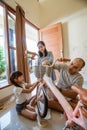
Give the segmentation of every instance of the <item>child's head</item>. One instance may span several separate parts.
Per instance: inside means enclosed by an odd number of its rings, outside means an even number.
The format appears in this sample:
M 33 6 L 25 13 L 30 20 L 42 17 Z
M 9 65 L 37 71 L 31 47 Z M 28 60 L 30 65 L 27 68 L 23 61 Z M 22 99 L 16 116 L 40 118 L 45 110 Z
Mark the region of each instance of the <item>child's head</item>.
M 10 77 L 10 80 L 15 86 L 20 87 L 22 87 L 18 84 L 21 84 L 24 80 L 24 78 L 22 72 L 18 71 L 14 72 L 13 72 Z

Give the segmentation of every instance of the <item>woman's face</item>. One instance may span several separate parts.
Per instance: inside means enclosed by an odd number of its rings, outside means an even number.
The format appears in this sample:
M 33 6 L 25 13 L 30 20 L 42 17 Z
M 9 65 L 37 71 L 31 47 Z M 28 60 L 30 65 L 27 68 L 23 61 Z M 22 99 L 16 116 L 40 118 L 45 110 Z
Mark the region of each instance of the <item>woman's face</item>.
M 45 46 L 41 44 L 38 45 L 38 50 L 43 53 L 44 53 L 45 49 Z

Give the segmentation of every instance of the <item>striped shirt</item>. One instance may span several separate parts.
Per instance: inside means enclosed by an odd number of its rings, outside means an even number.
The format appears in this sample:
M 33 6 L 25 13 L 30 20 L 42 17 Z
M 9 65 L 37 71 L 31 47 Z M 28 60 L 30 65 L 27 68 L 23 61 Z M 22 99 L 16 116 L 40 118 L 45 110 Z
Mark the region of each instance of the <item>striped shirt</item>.
M 55 64 L 54 67 L 54 69 L 57 69 L 59 71 L 60 75 L 59 80 L 57 86 L 65 89 L 70 89 L 72 85 L 77 85 L 81 87 L 82 87 L 83 83 L 83 78 L 81 74 L 80 73 L 70 74 L 67 68 L 68 68 L 68 65 L 64 64 Z
M 47 55 L 48 56 L 42 57 L 38 57 L 38 60 L 36 61 L 36 65 L 34 69 L 34 73 L 37 78 L 43 78 L 43 77 L 46 72 L 46 67 L 44 67 L 42 66 L 42 62 L 46 60 L 50 62 L 50 64 L 52 64 L 54 59 L 53 54 L 50 50 Z M 53 69 L 49 69 L 49 74 L 48 74 L 52 79 L 54 82 L 56 79 L 55 71 Z

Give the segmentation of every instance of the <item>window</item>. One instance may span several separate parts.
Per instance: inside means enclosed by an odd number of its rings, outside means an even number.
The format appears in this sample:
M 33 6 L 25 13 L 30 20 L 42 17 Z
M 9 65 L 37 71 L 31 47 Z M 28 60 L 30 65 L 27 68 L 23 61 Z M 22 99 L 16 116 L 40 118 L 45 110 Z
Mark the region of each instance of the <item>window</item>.
M 7 62 L 6 51 L 6 47 L 5 34 L 5 28 L 3 27 L 5 27 L 4 23 L 5 25 L 4 20 L 4 9 L 1 5 L 0 7 L 0 87 L 2 87 L 2 83 L 4 85 L 6 85 L 8 80 L 7 71 Z
M 10 72 L 18 70 L 17 69 L 17 64 L 16 51 L 16 45 L 15 38 L 16 40 L 15 35 L 15 17 L 12 13 L 8 13 L 8 27 L 9 41 L 9 47 L 10 57 L 9 55 L 10 59 L 10 66 L 11 64 L 10 68 Z
M 17 69 L 17 64 L 16 49 L 15 34 L 15 16 L 12 12 L 7 9 L 4 4 L 0 3 L 0 88 L 1 88 L 9 84 L 9 75 L 12 71 L 16 71 Z
M 12 71 L 16 71 L 17 69 L 17 51 L 16 41 L 15 24 L 16 19 L 15 12 L 14 10 L 13 10 L 8 6 L 2 2 L 0 2 L 0 88 L 2 88 L 10 84 L 9 80 L 10 74 Z M 28 23 L 27 19 L 26 22 L 25 28 L 26 32 L 26 36 L 27 50 L 31 51 L 32 52 L 37 52 L 37 48 L 38 34 L 38 29 L 37 29 L 29 24 Z M 35 82 L 34 78 L 31 77 L 35 74 L 33 74 L 33 70 L 34 62 L 36 61 L 32 61 L 30 58 L 29 61 L 30 71 L 30 75 L 31 79 L 34 79 L 30 82 Z M 22 58 L 20 57 L 18 57 L 18 58 Z
M 32 52 L 37 52 L 37 48 L 38 36 L 38 30 L 27 23 L 26 24 L 25 26 L 26 30 L 26 37 L 27 49 Z
M 36 52 L 37 54 L 38 50 L 37 46 L 38 38 L 38 30 L 32 26 L 27 23 L 26 23 L 25 27 L 26 31 L 26 38 L 27 50 L 32 52 Z M 33 66 L 35 66 L 35 60 L 28 59 L 29 66 L 30 70 L 30 77 L 31 83 L 35 82 L 36 81 L 36 77 L 34 75 L 33 70 Z M 36 91 L 33 91 L 32 95 L 33 94 L 34 95 Z

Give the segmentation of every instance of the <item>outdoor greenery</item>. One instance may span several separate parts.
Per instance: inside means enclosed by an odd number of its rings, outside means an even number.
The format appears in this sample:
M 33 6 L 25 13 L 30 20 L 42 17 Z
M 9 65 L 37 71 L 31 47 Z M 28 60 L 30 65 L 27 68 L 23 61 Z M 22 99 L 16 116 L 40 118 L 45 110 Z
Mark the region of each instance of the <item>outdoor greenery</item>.
M 5 65 L 5 60 L 3 47 L 0 46 L 0 79 L 4 78 L 3 79 L 5 78 L 5 75 L 1 75 L 5 72 L 6 63 Z

